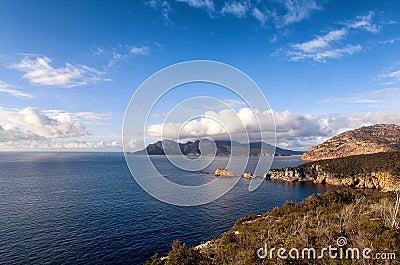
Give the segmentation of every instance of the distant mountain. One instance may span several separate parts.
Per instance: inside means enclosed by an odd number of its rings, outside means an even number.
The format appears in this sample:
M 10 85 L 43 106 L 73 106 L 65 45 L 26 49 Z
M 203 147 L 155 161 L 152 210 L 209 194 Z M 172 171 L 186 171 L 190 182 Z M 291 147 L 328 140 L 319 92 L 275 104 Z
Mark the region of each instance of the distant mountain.
M 357 155 L 370 154 L 382 152 L 400 151 L 400 126 L 392 124 L 377 124 L 375 125 L 362 127 L 358 129 L 347 131 L 336 136 L 316 146 L 312 147 L 302 155 L 302 160 L 307 161 L 315 161 L 325 159 L 330 159 Z
M 171 140 L 164 140 L 148 145 L 145 149 L 132 153 L 134 155 L 142 155 L 146 154 L 153 155 L 165 155 L 164 147 L 168 154 L 177 155 L 181 153 L 188 156 L 197 156 L 201 154 L 210 155 L 214 155 L 214 143 L 217 149 L 216 154 L 218 156 L 227 156 L 232 153 L 235 155 L 245 155 L 248 153 L 252 156 L 264 156 L 272 155 L 275 149 L 275 155 L 280 156 L 301 155 L 305 152 L 299 151 L 293 151 L 276 147 L 276 149 L 272 145 L 260 142 L 250 143 L 250 151 L 248 151 L 248 145 L 233 141 L 217 141 L 205 140 L 201 142 L 197 140 L 193 142 L 189 141 L 186 143 L 178 143 Z

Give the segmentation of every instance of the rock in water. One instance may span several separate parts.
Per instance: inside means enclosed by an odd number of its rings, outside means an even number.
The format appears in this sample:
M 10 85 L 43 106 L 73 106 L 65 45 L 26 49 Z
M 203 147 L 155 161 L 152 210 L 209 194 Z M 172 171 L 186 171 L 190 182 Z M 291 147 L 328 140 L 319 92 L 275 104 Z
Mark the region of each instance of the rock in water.
M 213 175 L 219 177 L 234 177 L 236 176 L 235 173 L 230 170 L 222 168 L 217 168 L 214 173 Z

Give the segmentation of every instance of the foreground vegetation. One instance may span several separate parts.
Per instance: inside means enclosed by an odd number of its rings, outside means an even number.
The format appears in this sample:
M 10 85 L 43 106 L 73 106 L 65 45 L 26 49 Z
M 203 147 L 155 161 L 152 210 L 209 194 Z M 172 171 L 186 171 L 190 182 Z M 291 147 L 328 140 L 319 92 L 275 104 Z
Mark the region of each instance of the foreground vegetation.
M 395 209 L 398 205 L 395 200 L 400 198 L 393 193 L 381 193 L 364 190 L 345 189 L 341 191 L 328 191 L 324 194 L 312 195 L 302 202 L 293 204 L 288 202 L 281 207 L 273 209 L 261 215 L 252 215 L 239 219 L 230 230 L 226 232 L 219 238 L 215 239 L 200 247 L 189 247 L 184 243 L 177 241 L 173 242 L 171 250 L 166 258 L 160 258 L 155 254 L 151 261 L 146 262 L 147 265 L 163 264 L 167 265 L 172 264 L 192 265 L 199 264 L 400 264 L 400 234 L 399 223 L 400 219 Z M 338 237 L 344 237 L 347 241 L 342 250 L 357 248 L 361 251 L 367 248 L 371 249 L 371 259 L 365 259 L 361 255 L 360 259 L 330 258 L 326 252 L 323 259 L 299 258 L 277 259 L 277 252 L 278 248 L 284 248 L 288 251 L 293 248 L 301 250 L 305 248 L 313 248 L 319 251 L 330 246 L 338 248 L 337 241 Z M 273 258 L 268 257 L 261 259 L 257 254 L 257 250 L 263 248 L 267 243 L 268 249 L 276 248 Z M 372 258 L 377 253 L 384 253 L 389 259 L 385 261 Z

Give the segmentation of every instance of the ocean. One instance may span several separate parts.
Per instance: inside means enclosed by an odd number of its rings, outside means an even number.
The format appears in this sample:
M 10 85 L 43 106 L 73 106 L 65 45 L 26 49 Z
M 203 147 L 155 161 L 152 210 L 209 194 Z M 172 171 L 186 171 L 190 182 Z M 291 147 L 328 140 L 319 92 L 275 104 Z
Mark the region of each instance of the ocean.
M 0 153 L 0 264 L 141 264 L 157 252 L 162 256 L 168 253 L 172 240 L 179 239 L 193 246 L 219 236 L 230 228 L 238 218 L 254 213 L 260 214 L 282 204 L 287 201 L 295 202 L 300 201 L 312 194 L 325 192 L 328 187 L 321 185 L 265 181 L 253 192 L 248 191 L 249 180 L 241 179 L 235 187 L 222 197 L 210 203 L 198 206 L 186 207 L 170 205 L 157 200 L 143 191 L 131 176 L 122 153 Z M 152 157 L 157 169 L 170 180 L 187 184 L 210 181 L 214 176 L 189 173 L 175 168 L 168 163 L 164 156 Z M 273 168 L 295 166 L 301 163 L 298 156 L 275 157 Z M 221 163 L 227 158 L 218 158 Z

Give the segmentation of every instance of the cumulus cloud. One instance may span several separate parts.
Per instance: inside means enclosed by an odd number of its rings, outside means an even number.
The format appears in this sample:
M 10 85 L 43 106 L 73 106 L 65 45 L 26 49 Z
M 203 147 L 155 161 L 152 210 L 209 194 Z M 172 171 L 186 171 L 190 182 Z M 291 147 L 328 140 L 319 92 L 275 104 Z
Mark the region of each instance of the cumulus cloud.
M 41 112 L 47 116 L 51 118 L 56 118 L 61 114 L 65 115 L 69 115 L 72 119 L 74 121 L 78 121 L 82 123 L 83 124 L 97 124 L 102 125 L 107 124 L 104 121 L 112 119 L 113 116 L 112 113 L 106 112 L 102 113 L 96 112 L 76 112 L 74 113 L 70 112 L 66 112 L 62 110 L 42 110 Z
M 204 113 L 204 117 L 184 123 L 177 123 L 155 124 L 149 126 L 146 131 L 149 136 L 175 139 L 178 138 L 183 139 L 207 137 L 224 137 L 228 139 L 227 131 L 231 134 L 244 134 L 243 127 L 250 135 L 261 131 L 267 138 L 271 136 L 274 130 L 272 115 L 275 121 L 277 142 L 281 147 L 289 147 L 295 149 L 306 149 L 344 130 L 356 128 L 366 125 L 370 125 L 378 123 L 394 123 L 399 124 L 400 120 L 400 112 L 398 109 L 392 110 L 362 113 L 356 113 L 347 115 L 331 114 L 296 114 L 287 110 L 281 112 L 252 110 L 248 108 L 242 108 L 235 112 L 231 109 L 222 110 L 218 112 L 208 111 Z M 260 120 L 260 127 L 256 119 Z M 180 132 L 179 137 L 176 132 Z
M 90 135 L 83 124 L 89 121 L 105 120 L 111 118 L 111 113 L 101 113 L 87 112 L 69 113 L 59 110 L 51 110 L 41 111 L 32 107 L 27 107 L 19 110 L 0 108 L 0 150 L 40 150 L 63 149 L 73 150 L 86 149 L 97 149 L 106 150 L 110 149 L 121 150 L 121 145 L 118 140 L 112 139 L 107 141 L 101 139 L 97 140 L 95 136 Z
M 27 55 L 18 63 L 10 65 L 11 68 L 24 72 L 23 78 L 27 79 L 31 84 L 38 85 L 67 87 L 74 87 L 98 82 L 98 81 L 102 80 L 101 76 L 103 72 L 91 67 L 85 65 L 66 63 L 64 67 L 55 67 L 51 65 L 52 61 L 50 58 L 42 56 L 31 55 Z
M 45 139 L 56 138 L 77 137 L 87 135 L 85 128 L 80 122 L 73 121 L 72 117 L 67 113 L 59 113 L 50 118 L 50 117 L 42 113 L 40 113 L 38 109 L 31 107 L 27 107 L 17 111 L 0 109 L 0 124 L 3 128 L 3 132 L 12 133 L 9 131 L 14 131 L 19 135 L 23 135 L 30 136 L 25 140 L 28 140 L 31 135 L 35 139 L 41 138 Z
M 24 140 L 33 141 L 40 141 L 45 140 L 45 137 L 42 137 L 30 131 L 26 130 L 22 130 L 17 127 L 15 127 L 8 125 L 0 125 L 0 143 L 13 142 L 26 141 Z
M 2 81 L 0 81 L 0 93 L 3 93 L 11 95 L 15 97 L 21 97 L 30 98 L 34 98 L 34 96 L 33 95 L 19 90 L 14 88 L 13 86 Z

